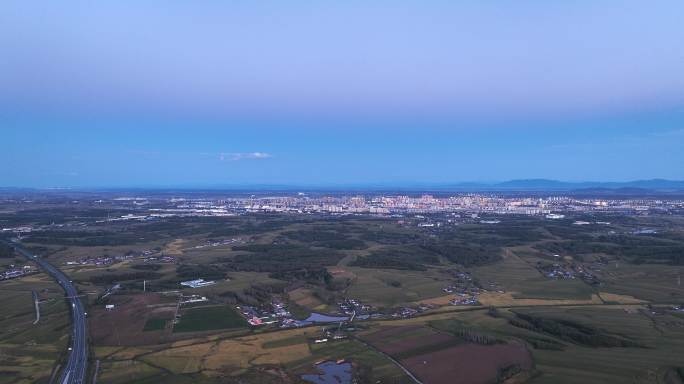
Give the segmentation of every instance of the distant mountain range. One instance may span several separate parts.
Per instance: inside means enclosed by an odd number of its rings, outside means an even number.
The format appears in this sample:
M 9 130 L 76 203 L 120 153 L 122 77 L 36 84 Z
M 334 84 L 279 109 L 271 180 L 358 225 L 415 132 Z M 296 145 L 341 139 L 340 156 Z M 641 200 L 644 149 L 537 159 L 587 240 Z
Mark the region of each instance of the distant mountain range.
M 77 187 L 69 188 L 40 188 L 0 187 L 0 193 L 35 192 L 70 192 L 141 191 L 173 192 L 230 191 L 255 192 L 279 191 L 283 192 L 306 191 L 397 191 L 417 192 L 424 191 L 438 191 L 445 192 L 452 191 L 475 192 L 479 191 L 498 192 L 573 192 L 587 194 L 595 193 L 600 194 L 622 194 L 675 193 L 679 194 L 684 193 L 684 180 L 651 179 L 620 182 L 571 182 L 546 179 L 518 179 L 501 182 L 478 182 L 434 183 L 398 182 L 390 183 L 318 185 L 313 184 L 309 185 L 247 184 L 242 185 L 234 184 L 229 185 L 193 186 L 188 185 L 182 186 L 116 187 L 82 188 Z
M 521 180 L 513 180 L 489 185 L 495 189 L 510 190 L 569 190 L 592 189 L 634 189 L 657 190 L 684 190 L 684 181 L 660 179 L 639 180 L 622 182 L 567 182 L 545 179 L 525 179 Z
M 336 190 L 345 189 L 361 190 L 365 189 L 372 190 L 395 190 L 418 191 L 422 190 L 447 191 L 512 191 L 581 191 L 586 192 L 597 191 L 628 193 L 651 192 L 684 192 L 684 180 L 651 179 L 620 182 L 571 182 L 547 179 L 517 179 L 501 182 L 469 182 L 447 183 L 398 183 L 376 184 L 356 184 L 333 186 L 327 188 Z M 320 189 L 327 189 L 323 185 Z

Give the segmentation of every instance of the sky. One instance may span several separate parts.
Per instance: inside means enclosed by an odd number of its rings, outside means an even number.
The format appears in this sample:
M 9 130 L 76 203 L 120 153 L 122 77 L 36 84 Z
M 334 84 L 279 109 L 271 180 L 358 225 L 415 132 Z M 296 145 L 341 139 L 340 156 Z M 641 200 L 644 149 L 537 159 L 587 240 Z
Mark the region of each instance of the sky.
M 573 181 L 618 181 L 655 178 L 684 179 L 684 27 L 684 2 L 678 1 L 355 1 L 118 1 L 114 2 L 6 0 L 0 6 L 0 186 L 45 187 L 127 187 L 277 185 L 390 185 L 543 178 Z

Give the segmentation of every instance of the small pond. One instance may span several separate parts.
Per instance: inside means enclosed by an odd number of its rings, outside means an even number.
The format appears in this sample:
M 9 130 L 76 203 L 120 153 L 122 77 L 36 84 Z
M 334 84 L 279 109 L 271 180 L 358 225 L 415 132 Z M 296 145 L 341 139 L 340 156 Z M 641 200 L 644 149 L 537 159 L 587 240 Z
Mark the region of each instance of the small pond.
M 313 312 L 312 312 L 310 316 L 303 321 L 310 323 L 327 323 L 345 321 L 350 318 L 347 316 L 333 316 L 325 315 Z
M 319 370 L 319 374 L 305 374 L 300 377 L 305 381 L 317 384 L 351 384 L 352 380 L 352 365 L 348 362 L 344 362 L 339 364 L 333 361 L 326 361 L 315 366 Z

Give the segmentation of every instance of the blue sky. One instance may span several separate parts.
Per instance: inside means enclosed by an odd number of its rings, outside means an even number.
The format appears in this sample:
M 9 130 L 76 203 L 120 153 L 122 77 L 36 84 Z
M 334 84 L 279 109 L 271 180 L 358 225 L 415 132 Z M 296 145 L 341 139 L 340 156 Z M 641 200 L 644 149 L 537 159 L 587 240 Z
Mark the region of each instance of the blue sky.
M 0 154 L 0 186 L 197 186 L 253 184 L 305 184 L 309 185 L 484 181 L 542 177 L 566 180 L 626 180 L 648 178 L 684 179 L 684 28 L 679 17 L 684 13 L 682 1 L 625 1 L 552 2 L 532 1 L 267 2 L 146 2 L 120 1 L 111 3 L 6 1 L 0 4 L 0 121 L 4 147 Z

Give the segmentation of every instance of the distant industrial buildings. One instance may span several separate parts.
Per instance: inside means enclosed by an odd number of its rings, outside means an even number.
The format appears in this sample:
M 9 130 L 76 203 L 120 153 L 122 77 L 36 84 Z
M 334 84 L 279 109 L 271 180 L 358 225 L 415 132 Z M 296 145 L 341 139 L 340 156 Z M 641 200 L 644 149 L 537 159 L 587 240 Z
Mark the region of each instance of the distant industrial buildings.
M 208 286 L 215 284 L 215 282 L 213 281 L 205 281 L 205 280 L 201 278 L 199 279 L 192 280 L 180 282 L 180 285 L 185 286 L 191 288 L 198 288 Z

